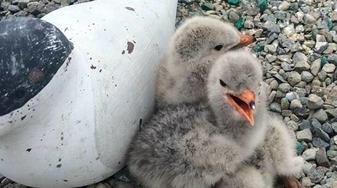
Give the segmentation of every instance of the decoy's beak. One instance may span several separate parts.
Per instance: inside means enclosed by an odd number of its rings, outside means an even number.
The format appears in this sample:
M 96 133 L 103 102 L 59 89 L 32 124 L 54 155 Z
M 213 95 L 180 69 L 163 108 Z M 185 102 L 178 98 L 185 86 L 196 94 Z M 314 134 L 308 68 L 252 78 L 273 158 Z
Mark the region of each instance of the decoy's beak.
M 227 101 L 230 106 L 231 104 L 231 107 L 242 115 L 252 128 L 254 125 L 254 117 L 255 103 L 255 99 L 256 97 L 254 92 L 248 89 L 246 90 L 244 90 L 241 94 L 236 96 L 231 94 L 226 94 Z
M 250 35 L 242 34 L 240 36 L 240 40 L 239 44 L 235 46 L 235 48 L 239 48 L 250 45 L 251 44 L 255 42 L 256 41 L 254 37 Z

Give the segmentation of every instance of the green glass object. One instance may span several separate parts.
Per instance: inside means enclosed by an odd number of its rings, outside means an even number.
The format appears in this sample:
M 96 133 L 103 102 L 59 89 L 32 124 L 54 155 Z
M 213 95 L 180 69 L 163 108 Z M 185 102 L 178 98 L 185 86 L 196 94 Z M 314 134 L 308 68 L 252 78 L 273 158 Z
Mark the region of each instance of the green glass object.
M 214 9 L 214 5 L 213 4 L 206 1 L 202 1 L 201 4 L 201 9 L 205 11 L 212 10 Z
M 263 45 L 259 43 L 257 43 L 253 48 L 254 51 L 256 52 L 260 52 L 264 50 L 264 45 Z
M 227 0 L 227 3 L 231 5 L 239 5 L 241 1 L 242 0 Z
M 257 0 L 257 5 L 259 8 L 261 12 L 262 12 L 268 8 L 268 0 Z
M 321 67 L 322 67 L 327 63 L 328 63 L 327 57 L 325 56 L 321 56 L 320 60 L 321 62 Z
M 239 30 L 241 30 L 243 28 L 244 24 L 245 18 L 241 16 L 236 22 L 235 20 L 234 26 Z
M 296 142 L 296 149 L 297 155 L 300 155 L 298 156 L 302 155 L 303 151 L 305 150 L 305 146 L 301 143 L 300 142 Z

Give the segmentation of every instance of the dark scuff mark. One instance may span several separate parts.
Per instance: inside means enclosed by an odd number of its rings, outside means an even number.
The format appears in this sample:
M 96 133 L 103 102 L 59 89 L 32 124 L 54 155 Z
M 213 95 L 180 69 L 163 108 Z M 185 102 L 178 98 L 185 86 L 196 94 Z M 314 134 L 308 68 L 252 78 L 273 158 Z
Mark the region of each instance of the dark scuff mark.
M 4 161 L 3 157 L 2 159 L 1 157 L 0 161 Z
M 68 29 L 68 28 L 67 26 L 64 30 L 65 33 Z
M 38 82 L 41 81 L 44 76 L 44 73 L 39 69 L 35 67 L 35 68 L 32 69 L 28 75 L 28 79 L 32 84 L 33 82 L 33 84 Z
M 27 148 L 26 150 L 27 152 L 31 152 L 32 148 Z
M 60 139 L 61 139 L 62 142 L 64 139 L 63 135 Z
M 62 181 L 67 182 L 69 181 L 65 179 Z
M 25 116 L 23 116 L 22 115 L 21 120 L 24 120 L 26 118 L 26 114 Z
M 63 159 L 59 158 L 58 161 L 61 162 L 61 160 Z
M 143 121 L 141 117 L 139 120 L 139 129 L 140 131 L 143 127 Z
M 123 50 L 122 53 L 123 56 L 125 54 L 125 50 Z
M 131 7 L 125 7 L 126 9 L 131 11 L 135 11 L 135 9 Z
M 102 69 L 100 69 L 99 72 L 102 72 Z
M 92 65 L 89 67 L 92 69 L 96 69 L 96 66 Z
M 134 42 L 136 45 L 136 41 L 133 40 L 133 44 Z
M 127 48 L 128 54 L 130 54 L 134 51 L 134 47 L 135 47 L 134 43 L 133 43 L 129 41 L 127 43 Z
M 61 168 L 62 164 L 58 164 L 57 163 L 56 168 Z

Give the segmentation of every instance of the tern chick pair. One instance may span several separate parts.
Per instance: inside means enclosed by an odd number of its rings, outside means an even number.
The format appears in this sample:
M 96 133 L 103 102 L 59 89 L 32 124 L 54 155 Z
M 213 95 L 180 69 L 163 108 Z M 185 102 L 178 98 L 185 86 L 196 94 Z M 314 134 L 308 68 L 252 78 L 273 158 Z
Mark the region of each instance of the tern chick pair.
M 246 49 L 237 49 L 252 42 L 251 38 L 245 35 L 241 35 L 234 27 L 213 18 L 203 17 L 194 17 L 184 23 L 176 32 L 172 38 L 168 52 L 159 69 L 156 98 L 158 110 L 135 137 L 129 150 L 128 157 L 128 166 L 131 174 L 146 188 L 226 188 L 262 188 L 273 187 L 273 180 L 276 175 L 292 176 L 302 172 L 303 159 L 295 155 L 295 142 L 289 135 L 288 131 L 282 121 L 270 115 L 266 109 L 266 97 L 264 92 L 262 76 L 262 67 L 255 57 Z M 299 187 L 298 183 L 294 184 Z

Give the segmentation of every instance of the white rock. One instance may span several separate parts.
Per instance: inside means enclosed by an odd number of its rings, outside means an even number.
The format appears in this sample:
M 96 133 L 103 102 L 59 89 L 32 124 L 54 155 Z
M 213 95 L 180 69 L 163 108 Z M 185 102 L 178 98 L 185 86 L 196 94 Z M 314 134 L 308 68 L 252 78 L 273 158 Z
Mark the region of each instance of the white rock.
M 307 141 L 312 141 L 312 134 L 310 130 L 311 129 L 304 129 L 304 130 L 296 132 L 296 137 L 298 141 L 304 141 L 309 142 Z
M 303 152 L 302 157 L 306 160 L 314 160 L 316 156 L 316 154 L 318 150 L 318 148 L 310 148 L 312 149 L 308 149 Z
M 324 65 L 322 69 L 324 71 L 327 73 L 333 73 L 335 71 L 336 67 L 334 64 L 328 63 Z
M 281 10 L 283 10 L 284 11 L 289 9 L 290 5 L 290 3 L 286 1 L 281 1 L 283 2 L 279 5 L 278 9 Z

